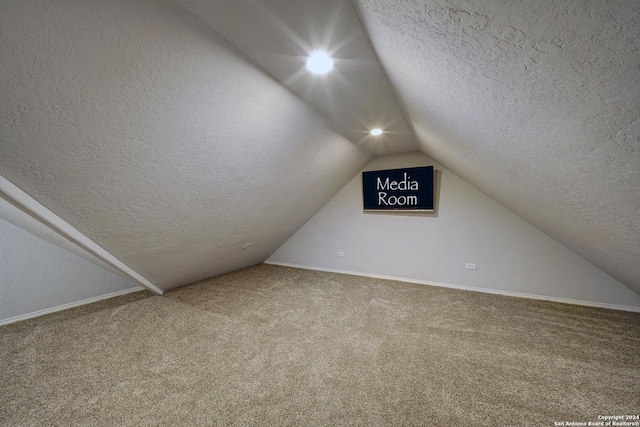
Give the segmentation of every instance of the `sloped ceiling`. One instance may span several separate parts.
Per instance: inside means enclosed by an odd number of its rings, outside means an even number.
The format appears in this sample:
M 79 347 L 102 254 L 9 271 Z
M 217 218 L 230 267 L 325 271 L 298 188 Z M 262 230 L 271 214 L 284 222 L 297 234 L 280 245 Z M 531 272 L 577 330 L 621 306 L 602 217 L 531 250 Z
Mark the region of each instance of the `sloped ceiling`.
M 268 72 L 331 120 L 336 129 L 359 146 L 365 147 L 377 155 L 417 150 L 414 137 L 383 70 L 380 66 L 372 47 L 351 2 L 343 0 L 262 0 L 175 0 L 237 47 Z M 333 72 L 325 76 L 314 76 L 305 70 L 304 63 L 314 50 L 326 50 L 336 62 Z M 374 128 L 384 128 L 384 135 L 372 138 L 368 132 Z
M 334 131 L 325 118 L 266 74 L 203 23 L 172 2 L 135 0 L 35 0 L 26 2 L 8 1 L 1 2 L 0 74 L 1 78 L 0 174 L 9 180 L 157 286 L 167 289 L 263 261 L 343 186 L 373 155 Z
M 490 0 L 478 2 L 454 0 L 355 0 L 356 6 L 381 61 L 395 87 L 413 125 L 421 150 L 631 288 L 640 293 L 640 3 L 636 1 L 508 1 Z
M 630 287 L 640 292 L 640 71 L 638 2 L 561 1 L 519 2 L 508 1 L 402 0 L 175 0 L 35 0 L 28 2 L 9 0 L 0 4 L 1 142 L 0 173 L 158 286 L 166 289 L 265 260 L 376 154 L 419 149 Z M 335 74 L 313 79 L 301 71 L 309 49 L 326 48 L 337 58 Z M 374 140 L 365 134 L 374 124 L 386 128 L 384 139 Z

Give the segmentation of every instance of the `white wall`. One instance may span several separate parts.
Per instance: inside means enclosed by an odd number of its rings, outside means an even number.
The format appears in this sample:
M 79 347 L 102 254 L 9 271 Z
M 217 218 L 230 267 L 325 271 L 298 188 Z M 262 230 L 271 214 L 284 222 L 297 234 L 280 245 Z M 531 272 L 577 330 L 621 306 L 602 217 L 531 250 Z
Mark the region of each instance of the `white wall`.
M 0 218 L 29 233 L 78 256 L 98 266 L 111 271 L 117 274 L 121 274 L 116 269 L 69 240 L 23 211 L 15 206 L 0 195 Z
M 13 320 L 30 317 L 38 312 L 52 310 L 58 307 L 90 300 L 94 300 L 115 293 L 124 293 L 140 289 L 132 280 L 126 279 L 89 261 L 90 256 L 81 257 L 0 218 L 0 324 Z M 9 216 L 12 221 L 26 215 L 13 206 L 14 211 L 7 207 L 8 203 L 0 199 L 2 217 Z M 32 220 L 21 218 L 21 223 L 30 224 Z M 35 231 L 40 228 L 32 227 Z
M 364 213 L 362 207 L 361 174 L 357 174 L 343 189 L 269 258 L 268 262 L 281 263 L 396 277 L 547 297 L 635 307 L 640 307 L 640 296 L 603 272 L 431 159 L 419 153 L 377 157 L 363 169 L 370 170 L 432 165 L 441 171 L 437 215 L 386 213 Z M 465 263 L 477 263 L 477 270 L 465 270 Z M 338 251 L 346 253 L 344 257 L 337 257 Z

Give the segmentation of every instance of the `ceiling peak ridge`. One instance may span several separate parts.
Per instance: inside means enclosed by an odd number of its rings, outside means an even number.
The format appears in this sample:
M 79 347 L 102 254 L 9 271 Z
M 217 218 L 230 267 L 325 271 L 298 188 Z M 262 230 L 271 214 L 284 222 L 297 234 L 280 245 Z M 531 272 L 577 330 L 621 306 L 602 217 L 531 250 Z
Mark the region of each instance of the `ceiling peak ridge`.
M 417 146 L 417 139 L 397 94 L 381 64 L 354 5 L 350 0 L 306 0 L 280 3 L 263 1 L 223 0 L 212 2 L 201 0 L 176 0 L 174 1 L 222 38 L 254 66 L 293 93 L 320 114 L 330 128 L 360 147 L 374 154 L 414 151 Z M 305 68 L 306 59 L 316 50 L 327 51 L 335 63 L 332 71 L 322 75 L 314 75 Z M 383 129 L 383 135 L 375 136 L 370 134 L 371 129 Z

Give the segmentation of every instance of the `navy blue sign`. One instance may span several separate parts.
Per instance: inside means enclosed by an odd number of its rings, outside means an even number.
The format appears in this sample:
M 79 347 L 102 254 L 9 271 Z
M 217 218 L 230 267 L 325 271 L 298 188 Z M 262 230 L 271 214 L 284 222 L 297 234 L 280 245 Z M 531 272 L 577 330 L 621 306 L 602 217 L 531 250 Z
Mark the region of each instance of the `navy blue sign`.
M 432 165 L 427 167 L 420 167 L 362 172 L 364 210 L 413 210 L 434 211 L 434 169 Z

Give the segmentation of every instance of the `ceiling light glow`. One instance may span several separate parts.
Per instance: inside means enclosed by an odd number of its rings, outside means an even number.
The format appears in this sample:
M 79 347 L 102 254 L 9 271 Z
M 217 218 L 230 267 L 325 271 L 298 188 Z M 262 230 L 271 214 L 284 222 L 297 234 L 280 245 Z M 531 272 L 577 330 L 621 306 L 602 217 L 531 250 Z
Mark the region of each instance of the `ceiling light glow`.
M 378 136 L 382 134 L 382 130 L 379 128 L 375 128 L 370 131 L 370 134 L 374 136 Z
M 325 74 L 333 69 L 334 61 L 326 52 L 322 51 L 316 51 L 311 54 L 311 56 L 307 59 L 306 66 L 309 71 L 314 74 Z

